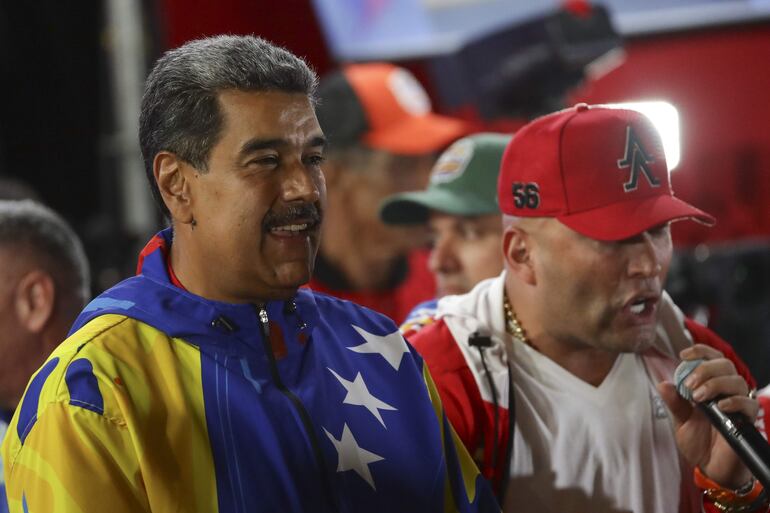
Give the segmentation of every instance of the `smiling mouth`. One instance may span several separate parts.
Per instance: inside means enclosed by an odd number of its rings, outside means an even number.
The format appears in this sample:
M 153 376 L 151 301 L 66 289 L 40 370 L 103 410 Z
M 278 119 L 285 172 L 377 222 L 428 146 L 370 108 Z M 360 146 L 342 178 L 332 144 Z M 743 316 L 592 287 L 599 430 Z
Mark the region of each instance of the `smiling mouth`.
M 300 232 L 307 231 L 311 224 L 309 223 L 302 223 L 300 224 L 292 224 L 274 227 L 270 229 L 270 233 L 283 234 L 290 234 Z
M 265 230 L 269 233 L 278 236 L 284 237 L 291 236 L 306 235 L 316 230 L 320 226 L 321 220 L 321 216 L 317 207 L 311 203 L 298 206 L 294 206 L 290 208 L 285 212 L 278 214 L 271 212 L 267 215 L 263 225 Z

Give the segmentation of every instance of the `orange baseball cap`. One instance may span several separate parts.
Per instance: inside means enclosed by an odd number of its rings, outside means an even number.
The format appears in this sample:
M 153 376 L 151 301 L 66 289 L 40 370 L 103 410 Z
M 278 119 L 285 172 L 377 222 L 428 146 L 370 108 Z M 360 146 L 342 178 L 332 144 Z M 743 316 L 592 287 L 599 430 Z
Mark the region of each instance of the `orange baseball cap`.
M 320 125 L 333 145 L 343 146 L 357 144 L 404 155 L 415 155 L 438 152 L 457 139 L 471 132 L 473 126 L 461 120 L 433 113 L 429 96 L 414 76 L 406 69 L 387 63 L 351 64 L 323 79 L 318 90 L 319 103 L 316 109 Z

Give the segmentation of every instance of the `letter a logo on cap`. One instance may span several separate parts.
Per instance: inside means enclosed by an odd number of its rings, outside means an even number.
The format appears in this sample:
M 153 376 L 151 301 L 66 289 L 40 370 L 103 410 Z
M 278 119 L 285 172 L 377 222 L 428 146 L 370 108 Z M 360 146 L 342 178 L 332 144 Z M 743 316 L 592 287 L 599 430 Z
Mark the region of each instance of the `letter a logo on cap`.
M 644 174 L 651 187 L 658 187 L 661 183 L 653 174 L 649 166 L 653 161 L 647 154 L 641 145 L 641 143 L 630 126 L 628 125 L 625 149 L 625 156 L 617 161 L 617 165 L 619 169 L 630 168 L 631 172 L 629 179 L 624 185 L 625 192 L 630 192 L 636 190 L 638 186 L 638 181 L 640 172 Z

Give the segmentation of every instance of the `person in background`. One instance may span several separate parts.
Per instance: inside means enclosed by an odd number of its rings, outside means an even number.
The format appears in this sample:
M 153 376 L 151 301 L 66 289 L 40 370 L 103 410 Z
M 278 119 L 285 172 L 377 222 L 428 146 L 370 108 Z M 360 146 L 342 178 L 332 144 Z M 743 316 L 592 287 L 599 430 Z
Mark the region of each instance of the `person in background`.
M 431 172 L 426 190 L 404 192 L 386 198 L 379 209 L 382 222 L 392 225 L 426 225 L 430 235 L 431 248 L 428 263 L 437 283 L 436 298 L 447 295 L 467 293 L 481 280 L 499 275 L 503 266 L 501 254 L 501 218 L 497 200 L 497 178 L 503 151 L 512 136 L 493 133 L 480 133 L 458 140 L 442 153 Z M 406 335 L 432 321 L 437 299 L 433 299 L 419 305 L 408 315 L 401 328 Z
M 429 98 L 415 77 L 405 69 L 386 63 L 351 64 L 325 77 L 319 86 L 318 120 L 330 142 L 324 166 L 329 194 L 324 231 L 313 277 L 309 285 L 312 289 L 348 299 L 378 311 L 399 323 L 417 303 L 435 296 L 435 284 L 426 264 L 427 252 L 413 250 L 423 242 L 418 231 L 383 225 L 378 216 L 378 207 L 383 198 L 397 192 L 422 188 L 438 153 L 455 140 L 469 132 L 470 127 L 464 122 L 432 112 Z
M 70 334 L 33 377 L 8 430 L 2 449 L 10 511 L 103 512 L 348 512 L 499 511 L 490 489 L 450 427 L 423 361 L 407 344 L 390 319 L 352 303 L 300 288 L 311 276 L 326 204 L 326 188 L 321 168 L 326 140 L 314 114 L 316 76 L 303 61 L 284 49 L 252 36 L 216 36 L 187 43 L 162 55 L 147 78 L 140 117 L 140 140 L 151 190 L 172 225 L 152 238 L 139 257 L 138 274 L 100 294 L 81 312 Z
M 755 419 L 759 405 L 749 391 L 756 386 L 748 370 L 727 343 L 711 331 L 685 318 L 662 289 L 672 255 L 671 222 L 687 218 L 713 225 L 713 217 L 674 197 L 659 135 L 646 117 L 636 111 L 581 105 L 542 117 L 516 132 L 502 159 L 497 195 L 503 216 L 503 253 L 505 270 L 499 277 L 483 281 L 465 295 L 447 297 L 439 302 L 435 321 L 410 338 L 431 369 L 451 423 L 496 488 L 505 512 L 680 513 L 769 510 L 763 489 L 702 412 L 677 394 L 672 382 L 674 370 L 682 360 L 702 360 L 683 383 L 696 401 L 718 400 L 719 409 Z
M 90 286 L 88 262 L 78 237 L 65 221 L 51 209 L 31 200 L 0 200 L 0 441 L 3 438 L 29 379 L 66 335 L 70 327 L 89 297 Z M 0 512 L 7 511 L 4 481 L 0 472 Z

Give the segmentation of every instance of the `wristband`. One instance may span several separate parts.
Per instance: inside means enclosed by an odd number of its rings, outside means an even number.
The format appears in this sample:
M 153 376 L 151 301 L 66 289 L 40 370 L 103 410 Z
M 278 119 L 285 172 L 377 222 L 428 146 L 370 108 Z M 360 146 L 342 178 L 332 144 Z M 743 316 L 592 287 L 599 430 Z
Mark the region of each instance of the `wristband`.
M 768 498 L 761 483 L 752 477 L 750 481 L 736 490 L 731 490 L 720 485 L 708 477 L 697 466 L 694 471 L 694 483 L 698 488 L 702 489 L 705 497 L 720 511 L 727 513 L 734 513 L 751 512 L 756 510 L 761 507 L 767 507 L 768 503 Z

